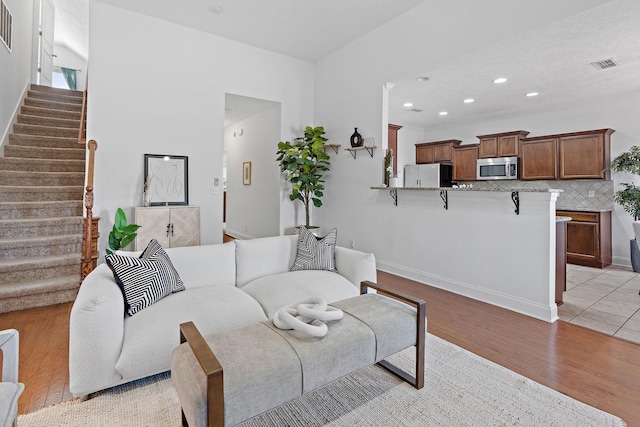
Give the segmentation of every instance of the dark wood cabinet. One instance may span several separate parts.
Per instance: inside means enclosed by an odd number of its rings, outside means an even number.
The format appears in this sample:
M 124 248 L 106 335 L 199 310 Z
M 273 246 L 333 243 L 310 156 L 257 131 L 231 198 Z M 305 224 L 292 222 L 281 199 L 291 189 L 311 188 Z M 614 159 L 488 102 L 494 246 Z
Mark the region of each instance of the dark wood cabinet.
M 552 179 L 610 179 L 610 173 L 607 167 L 610 162 L 610 136 L 614 131 L 610 129 L 602 129 L 589 131 L 525 138 L 520 143 L 520 175 L 522 180 Z
M 479 158 L 487 158 L 502 157 L 519 156 L 520 141 L 530 133 L 522 130 L 502 133 L 476 136 L 480 139 L 479 146 Z
M 567 223 L 567 262 L 574 264 L 582 265 L 599 268 L 604 268 L 611 265 L 612 255 L 611 230 L 611 212 L 589 212 L 567 211 L 557 211 L 557 215 L 571 217 L 571 221 Z
M 523 139 L 520 143 L 520 180 L 551 180 L 558 179 L 558 165 L 557 142 L 557 138 L 541 137 Z
M 614 132 L 611 128 L 598 130 L 574 133 L 561 135 L 558 137 L 559 143 L 559 175 L 560 179 L 586 179 L 590 178 L 599 179 L 610 179 L 610 173 L 608 166 L 610 163 L 610 135 Z
M 452 158 L 453 162 L 453 174 L 452 181 L 475 181 L 477 176 L 476 172 L 476 168 L 478 156 L 478 145 L 470 145 L 468 146 L 460 146 L 453 149 L 453 154 Z
M 444 163 L 453 162 L 453 149 L 459 145 L 461 141 L 459 140 L 446 140 L 442 141 L 428 142 L 416 144 L 416 164 Z

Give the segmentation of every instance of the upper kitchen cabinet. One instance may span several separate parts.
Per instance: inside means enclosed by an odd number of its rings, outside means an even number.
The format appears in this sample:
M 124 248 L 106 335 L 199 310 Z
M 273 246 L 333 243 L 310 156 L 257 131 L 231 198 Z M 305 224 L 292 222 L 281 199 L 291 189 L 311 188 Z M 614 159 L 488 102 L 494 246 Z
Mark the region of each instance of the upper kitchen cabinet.
M 610 161 L 610 135 L 615 131 L 611 129 L 596 130 L 543 136 L 531 138 L 524 138 L 520 144 L 520 168 L 522 180 L 585 179 L 610 179 L 610 174 L 608 168 Z
M 449 140 L 430 142 L 415 144 L 416 148 L 416 164 L 425 164 L 447 162 L 453 162 L 453 149 L 459 145 L 461 141 L 452 139 L 453 140 Z
M 615 131 L 610 129 L 597 130 L 558 135 L 559 145 L 559 173 L 560 179 L 584 179 L 588 178 L 603 179 L 610 179 L 610 173 L 608 167 L 610 163 L 610 135 Z
M 553 180 L 558 179 L 558 169 L 557 140 L 556 138 L 544 136 L 545 137 L 539 137 L 523 139 L 520 144 L 520 180 Z
M 466 145 L 453 148 L 453 157 L 452 155 L 453 165 L 453 174 L 452 181 L 476 181 L 477 162 L 479 150 L 478 145 Z
M 479 158 L 489 158 L 502 157 L 519 156 L 520 141 L 530 133 L 522 130 L 502 133 L 476 136 L 480 139 L 479 146 Z

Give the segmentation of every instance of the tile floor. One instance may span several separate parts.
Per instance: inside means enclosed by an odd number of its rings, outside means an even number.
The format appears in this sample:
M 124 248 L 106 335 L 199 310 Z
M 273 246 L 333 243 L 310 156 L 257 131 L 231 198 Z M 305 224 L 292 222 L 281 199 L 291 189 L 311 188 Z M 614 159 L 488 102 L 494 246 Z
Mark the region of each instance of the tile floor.
M 563 295 L 564 304 L 560 305 L 558 310 L 560 319 L 567 322 L 579 325 L 632 341 L 640 343 L 640 274 L 619 268 L 613 268 L 601 269 L 567 264 L 567 290 Z

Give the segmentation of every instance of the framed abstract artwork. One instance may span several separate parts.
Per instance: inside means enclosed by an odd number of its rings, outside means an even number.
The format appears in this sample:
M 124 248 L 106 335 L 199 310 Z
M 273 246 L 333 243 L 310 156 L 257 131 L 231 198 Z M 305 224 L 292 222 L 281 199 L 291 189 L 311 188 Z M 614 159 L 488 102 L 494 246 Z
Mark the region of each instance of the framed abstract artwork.
M 150 198 L 149 206 L 182 205 L 188 205 L 188 157 L 184 156 L 144 154 L 144 173 L 146 188 Z

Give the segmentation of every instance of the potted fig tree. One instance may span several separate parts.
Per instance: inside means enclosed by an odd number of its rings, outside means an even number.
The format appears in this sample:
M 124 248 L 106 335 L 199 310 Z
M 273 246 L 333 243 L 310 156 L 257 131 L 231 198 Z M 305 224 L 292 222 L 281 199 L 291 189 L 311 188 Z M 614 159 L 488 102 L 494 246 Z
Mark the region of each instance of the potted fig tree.
M 282 141 L 278 142 L 277 158 L 281 171 L 286 174 L 286 179 L 292 184 L 289 198 L 293 201 L 298 200 L 302 202 L 305 208 L 305 227 L 310 228 L 310 206 L 321 207 L 324 188 L 324 173 L 329 170 L 330 156 L 325 153 L 324 145 L 327 140 L 324 136 L 325 132 L 324 127 L 320 126 L 314 127 L 306 126 L 304 133 L 304 138 L 295 139 L 293 143 Z
M 614 197 L 615 202 L 621 205 L 626 212 L 633 216 L 634 220 L 632 224 L 636 238 L 630 240 L 630 250 L 632 267 L 635 272 L 640 272 L 640 249 L 638 246 L 638 237 L 640 237 L 640 197 L 640 188 L 634 182 L 629 183 L 620 183 L 623 189 L 616 191 Z M 609 167 L 612 171 L 629 173 L 640 177 L 640 147 L 636 146 L 632 146 L 628 151 L 621 154 L 614 158 Z

